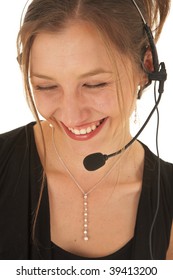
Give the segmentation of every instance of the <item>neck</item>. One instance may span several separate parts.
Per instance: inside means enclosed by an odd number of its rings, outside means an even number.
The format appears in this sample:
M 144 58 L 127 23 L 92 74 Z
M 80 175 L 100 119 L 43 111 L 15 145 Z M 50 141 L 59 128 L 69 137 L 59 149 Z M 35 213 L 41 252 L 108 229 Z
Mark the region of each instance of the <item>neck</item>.
M 54 151 L 58 161 L 61 166 L 64 170 L 66 172 L 69 174 L 73 181 L 76 181 L 77 185 L 81 180 L 81 174 L 83 180 L 86 176 L 87 185 L 90 185 L 94 186 L 103 181 L 103 179 L 107 178 L 112 171 L 116 166 L 116 170 L 117 169 L 119 164 L 123 159 L 127 160 L 127 156 L 128 158 L 130 152 L 130 148 L 129 147 L 128 151 L 125 151 L 121 154 L 116 156 L 116 157 L 109 160 L 108 164 L 100 169 L 93 172 L 88 171 L 84 168 L 83 163 L 83 161 L 84 157 L 80 155 L 80 163 L 79 160 L 79 155 L 76 159 L 76 155 L 74 158 L 74 153 L 72 157 L 66 157 L 67 154 L 63 154 L 61 150 L 59 151 L 55 141 L 55 130 L 52 126 L 52 142 Z M 91 179 L 91 183 L 88 184 L 89 180 L 90 180 L 88 177 L 92 178 Z M 88 190 L 87 190 L 83 192 L 88 192 Z M 92 175 L 93 176 L 89 176 L 87 175 Z
M 113 135 L 110 139 L 99 139 L 99 145 L 98 143 L 98 139 L 92 139 L 92 143 L 91 141 L 75 141 L 65 137 L 61 130 L 60 131 L 59 127 L 55 127 L 54 130 L 54 141 L 59 154 L 68 165 L 69 166 L 71 162 L 72 167 L 76 166 L 78 171 L 79 170 L 84 173 L 84 171 L 88 172 L 84 167 L 83 162 L 84 158 L 89 155 L 95 153 L 100 152 L 103 154 L 110 154 L 115 152 L 124 147 L 131 139 L 132 138 L 129 132 L 125 133 L 123 133 L 124 137 L 122 139 L 122 131 L 119 129 L 116 130 Z M 105 170 L 110 169 L 112 165 L 116 162 L 119 157 L 120 156 L 117 156 L 110 159 L 109 159 L 105 166 L 100 169 L 102 169 L 101 173 Z M 96 170 L 98 171 L 94 171 L 94 173 L 100 173 L 100 170 Z

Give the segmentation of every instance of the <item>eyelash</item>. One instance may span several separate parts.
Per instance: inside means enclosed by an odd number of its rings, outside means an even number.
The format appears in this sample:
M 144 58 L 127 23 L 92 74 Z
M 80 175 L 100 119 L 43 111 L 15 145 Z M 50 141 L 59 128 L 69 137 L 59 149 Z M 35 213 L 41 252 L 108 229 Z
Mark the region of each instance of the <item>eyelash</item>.
M 34 89 L 41 91 L 45 91 L 52 90 L 58 87 L 56 86 L 47 86 L 49 87 L 36 86 L 36 88 Z
M 86 87 L 90 89 L 101 88 L 102 88 L 107 86 L 109 84 L 107 83 L 100 83 L 98 84 L 93 85 L 85 84 L 82 86 Z M 52 90 L 56 88 L 57 88 L 56 84 L 55 86 L 41 87 L 43 86 L 36 86 L 36 87 L 35 89 L 39 91 L 47 91 Z
M 107 86 L 109 84 L 105 83 L 102 83 L 93 85 L 85 84 L 84 85 L 85 87 L 92 88 L 102 88 Z

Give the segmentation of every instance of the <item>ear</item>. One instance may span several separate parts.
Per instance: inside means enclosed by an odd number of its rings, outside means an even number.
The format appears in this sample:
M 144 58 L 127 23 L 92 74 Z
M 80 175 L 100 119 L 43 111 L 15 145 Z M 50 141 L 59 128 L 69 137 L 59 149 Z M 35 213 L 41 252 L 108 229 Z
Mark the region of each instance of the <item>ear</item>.
M 140 85 L 140 89 L 138 93 L 138 99 L 140 99 L 142 95 L 144 89 L 149 85 L 150 85 L 150 82 L 148 78 L 148 73 L 147 75 L 148 71 L 150 73 L 154 71 L 153 62 L 152 53 L 150 48 L 148 47 L 146 51 L 143 59 L 142 66 L 143 70 L 141 74 L 141 77 L 139 85 Z
M 154 70 L 153 62 L 152 53 L 150 49 L 151 48 L 147 48 L 147 52 L 146 50 L 144 57 L 143 62 L 144 69 L 148 72 L 153 72 Z

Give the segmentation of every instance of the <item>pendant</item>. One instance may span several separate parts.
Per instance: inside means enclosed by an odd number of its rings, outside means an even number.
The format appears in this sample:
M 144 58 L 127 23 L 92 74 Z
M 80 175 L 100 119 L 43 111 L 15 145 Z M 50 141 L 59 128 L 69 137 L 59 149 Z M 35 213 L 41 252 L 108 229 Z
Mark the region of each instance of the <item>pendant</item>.
M 84 215 L 84 241 L 88 241 L 89 240 L 88 235 L 88 195 L 86 194 L 85 193 L 83 197 L 84 209 L 83 213 Z

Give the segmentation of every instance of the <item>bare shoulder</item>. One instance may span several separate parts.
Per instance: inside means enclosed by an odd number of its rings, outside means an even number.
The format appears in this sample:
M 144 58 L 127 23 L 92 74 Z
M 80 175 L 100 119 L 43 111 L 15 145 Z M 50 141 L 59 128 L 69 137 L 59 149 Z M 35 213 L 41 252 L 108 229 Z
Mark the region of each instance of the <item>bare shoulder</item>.
M 173 223 L 172 225 L 171 234 L 170 238 L 170 242 L 166 257 L 167 260 L 173 260 Z

